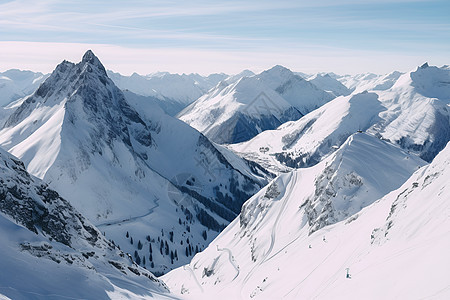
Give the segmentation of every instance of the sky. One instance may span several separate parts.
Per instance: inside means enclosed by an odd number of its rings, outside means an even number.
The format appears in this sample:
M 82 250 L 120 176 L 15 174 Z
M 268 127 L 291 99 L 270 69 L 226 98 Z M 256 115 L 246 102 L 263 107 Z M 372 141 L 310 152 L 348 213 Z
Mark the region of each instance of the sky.
M 208 74 L 221 72 L 232 74 L 248 69 L 258 72 L 278 64 L 288 67 L 292 70 L 306 73 L 333 72 L 340 74 L 352 74 L 370 72 L 381 74 L 396 70 L 408 72 L 427 61 L 432 65 L 450 64 L 450 0 L 291 0 L 203 1 L 107 0 L 0 0 L 0 72 L 13 68 L 50 72 L 63 60 L 78 62 L 86 50 L 91 49 L 100 59 L 106 68 L 127 75 L 134 73 L 147 74 L 159 71 Z

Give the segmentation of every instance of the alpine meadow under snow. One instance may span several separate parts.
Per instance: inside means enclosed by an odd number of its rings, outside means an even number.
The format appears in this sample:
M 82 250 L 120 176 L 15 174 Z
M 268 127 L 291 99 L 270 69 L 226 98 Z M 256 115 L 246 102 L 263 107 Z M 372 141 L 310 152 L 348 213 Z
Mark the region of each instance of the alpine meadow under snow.
M 238 74 L 172 74 L 165 72 L 126 76 L 107 70 L 90 49 L 79 63 L 62 61 L 50 75 L 13 69 L 0 74 L 0 299 L 336 299 L 450 299 L 450 180 L 450 67 L 424 64 L 407 73 L 340 75 L 333 73 L 305 74 L 277 65 L 258 74 L 245 70 Z

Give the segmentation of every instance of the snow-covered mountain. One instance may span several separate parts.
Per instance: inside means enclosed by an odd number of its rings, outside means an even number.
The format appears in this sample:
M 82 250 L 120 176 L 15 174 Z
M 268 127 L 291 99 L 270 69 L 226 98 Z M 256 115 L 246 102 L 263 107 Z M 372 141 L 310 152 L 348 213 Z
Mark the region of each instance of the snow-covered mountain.
M 263 83 L 280 94 L 286 101 L 297 109 L 303 115 L 304 115 L 318 108 L 336 97 L 328 93 L 307 81 L 302 78 L 283 66 L 277 65 L 270 69 L 263 72 L 257 76 Z
M 276 66 L 255 76 L 243 77 L 237 80 L 233 77 L 221 82 L 213 89 L 183 110 L 178 116 L 182 120 L 203 133 L 214 141 L 220 143 L 236 143 L 248 140 L 263 131 L 273 129 L 287 121 L 299 119 L 302 115 L 319 107 L 333 98 L 330 94 L 318 88 L 285 68 L 280 66 Z
M 260 189 L 268 175 L 259 166 L 242 160 L 228 150 L 213 144 L 204 136 L 184 123 L 163 113 L 161 109 L 149 102 L 136 100 L 129 105 L 122 93 L 108 77 L 102 64 L 92 52 L 88 50 L 79 64 L 63 61 L 51 75 L 10 117 L 0 132 L 0 144 L 10 152 L 23 160 L 29 172 L 47 182 L 73 205 L 126 251 L 142 259 L 141 264 L 156 272 L 163 272 L 188 260 L 195 251 L 204 248 L 211 239 L 240 212 L 241 204 Z
M 308 79 L 308 81 L 312 83 L 319 88 L 323 90 L 333 94 L 335 98 L 336 97 L 341 96 L 345 96 L 349 95 L 352 91 L 335 78 L 332 77 L 328 74 L 317 74 Z
M 224 88 L 225 81 L 221 83 L 207 94 L 199 99 L 182 111 L 179 115 L 180 119 L 198 130 L 217 143 L 230 143 L 241 142 L 249 139 L 262 131 L 275 128 L 287 121 L 298 119 L 301 115 L 299 111 L 292 106 L 277 93 L 263 84 L 257 77 L 244 77 Z
M 447 250 L 450 245 L 449 229 L 450 191 L 448 179 L 450 175 L 450 144 L 441 152 L 432 163 L 417 170 L 424 162 L 402 150 L 365 133 L 358 133 L 351 136 L 338 151 L 314 167 L 298 170 L 278 177 L 245 204 L 241 213 L 203 252 L 196 255 L 190 264 L 172 271 L 162 277 L 174 293 L 183 294 L 185 298 L 206 299 L 214 295 L 236 299 L 331 299 L 388 299 L 433 298 L 444 299 L 450 296 L 448 270 L 450 266 Z
M 31 71 L 23 71 L 15 69 L 11 69 L 1 73 L 0 71 L 0 126 L 2 126 L 5 121 L 13 111 L 12 107 L 18 105 L 13 102 L 20 102 L 22 98 L 29 95 L 35 91 L 38 87 L 49 75 L 49 74 L 36 73 Z
M 212 74 L 208 76 L 202 76 L 198 74 L 173 74 L 165 72 L 159 72 L 143 76 L 135 73 L 130 76 L 126 76 L 107 70 L 107 74 L 118 87 L 123 90 L 127 90 L 138 95 L 159 99 L 161 103 L 168 102 L 170 105 L 181 108 L 173 114 L 169 109 L 167 113 L 174 115 L 189 104 L 195 101 L 222 80 L 228 77 L 226 74 Z
M 395 83 L 403 73 L 396 71 L 383 75 L 378 75 L 371 73 L 352 75 L 337 76 L 336 79 L 338 80 L 350 90 L 357 93 L 365 91 L 382 91 L 390 89 Z
M 442 150 L 450 139 L 450 67 L 446 66 L 441 67 L 431 66 L 425 64 L 413 71 L 402 75 L 389 90 L 378 92 L 380 100 L 387 109 L 380 114 L 382 121 L 368 129 L 382 138 L 398 144 L 403 148 L 420 154 L 423 159 L 430 161 Z
M 40 180 L 28 174 L 23 163 L 0 148 L 0 299 L 22 299 L 93 298 L 100 299 L 122 297 L 159 296 L 169 298 L 167 287 L 149 272 L 135 264 L 132 260 L 109 241 L 87 220 L 53 190 Z
M 38 87 L 50 74 L 43 75 L 45 74 L 28 71 L 23 71 L 15 69 L 11 69 L 6 71 L 2 73 L 0 71 L 0 106 L 4 106 L 17 99 L 22 98 L 29 95 L 35 91 Z
M 292 167 L 301 167 L 314 165 L 327 155 L 335 150 L 346 140 L 348 136 L 357 131 L 367 131 L 381 138 L 399 145 L 403 148 L 418 154 L 427 161 L 431 161 L 436 154 L 443 148 L 450 139 L 450 69 L 446 67 L 422 67 L 401 76 L 393 87 L 385 91 L 354 93 L 345 97 L 339 97 L 303 117 L 299 121 L 285 123 L 275 130 L 263 132 L 249 141 L 228 146 L 248 158 L 273 167 L 280 170 L 280 164 Z M 266 149 L 263 153 L 259 149 Z
M 282 169 L 280 164 L 295 168 L 313 165 L 321 161 L 323 157 L 334 151 L 342 145 L 349 136 L 359 130 L 366 130 L 379 120 L 378 114 L 384 109 L 376 94 L 367 92 L 348 96 L 341 96 L 326 104 L 296 121 L 285 123 L 275 130 L 271 130 L 263 132 L 247 142 L 228 146 L 245 157 L 258 161 L 265 165 L 279 166 L 278 169 Z M 259 149 L 268 149 L 262 153 Z

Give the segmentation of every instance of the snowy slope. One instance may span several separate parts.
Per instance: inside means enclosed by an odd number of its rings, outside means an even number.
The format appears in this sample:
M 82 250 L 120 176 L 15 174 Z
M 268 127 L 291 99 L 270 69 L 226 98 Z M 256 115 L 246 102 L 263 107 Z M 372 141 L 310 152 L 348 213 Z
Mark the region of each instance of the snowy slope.
M 304 114 L 317 108 L 333 98 L 332 96 L 283 67 L 276 66 L 255 76 L 244 77 L 236 81 L 236 77 L 231 77 L 221 82 L 213 89 L 182 111 L 178 116 L 182 120 L 203 133 L 214 141 L 220 143 L 235 143 L 245 141 L 263 131 L 273 129 L 287 121 L 296 120 Z
M 275 130 L 266 131 L 247 142 L 228 146 L 233 150 L 251 159 L 258 161 L 267 161 L 275 166 L 281 163 L 293 168 L 308 166 L 318 163 L 323 157 L 334 151 L 352 134 L 359 130 L 365 130 L 378 121 L 378 113 L 384 110 L 376 94 L 372 93 L 362 93 L 348 96 L 341 96 L 296 121 L 285 123 Z M 261 152 L 260 148 L 268 148 L 268 152 Z
M 198 130 L 217 143 L 228 143 L 239 142 L 247 140 L 264 130 L 275 128 L 284 122 L 293 119 L 297 119 L 301 116 L 299 112 L 287 102 L 277 93 L 263 84 L 255 77 L 243 77 L 237 81 L 228 85 L 225 81 L 220 83 L 217 87 L 204 96 L 200 98 L 185 109 L 178 115 L 180 119 Z
M 169 298 L 168 291 L 164 284 L 146 270 L 142 269 L 104 237 L 93 225 L 82 216 L 65 200 L 40 180 L 28 174 L 23 163 L 0 148 L 0 294 L 12 299 L 46 299 L 79 298 L 100 299 L 124 297 L 146 297 Z
M 165 114 L 150 103 L 137 99 L 130 105 L 125 99 L 123 94 L 107 76 L 104 67 L 92 52 L 88 51 L 79 64 L 63 61 L 33 95 L 27 98 L 10 117 L 0 132 L 0 144 L 10 152 L 23 160 L 29 172 L 45 180 L 64 197 L 126 251 L 147 258 L 145 265 L 156 272 L 163 272 L 188 260 L 197 247 L 204 248 L 213 237 L 239 213 L 242 203 L 259 190 L 264 183 L 267 175 L 256 165 L 244 162 L 233 154 L 225 158 L 221 151 L 201 134 L 184 123 Z M 156 249 L 151 258 L 155 266 L 150 268 L 150 243 Z M 190 254 L 183 256 L 174 254 L 183 253 L 188 245 Z M 164 251 L 159 251 L 161 240 L 170 244 L 163 244 Z M 131 237 L 137 242 L 131 244 Z
M 412 299 L 431 298 L 444 299 L 450 296 L 449 268 L 450 264 L 446 249 L 450 246 L 449 229 L 450 193 L 448 182 L 450 174 L 450 147 L 446 148 L 431 165 L 422 167 L 399 188 L 403 181 L 425 163 L 416 157 L 366 134 L 355 134 L 349 138 L 340 150 L 316 166 L 280 176 L 246 203 L 240 216 L 217 237 L 204 252 L 197 254 L 189 265 L 172 271 L 163 277 L 173 292 L 178 293 L 188 299 L 207 299 L 213 295 L 237 299 Z M 311 208 L 321 209 L 321 214 L 311 214 Z M 384 193 L 397 189 L 379 200 Z M 346 278 L 347 268 L 351 278 Z
M 442 150 L 450 139 L 450 68 L 445 66 L 441 68 L 425 64 L 413 71 L 402 75 L 391 89 L 378 92 L 380 101 L 388 109 L 380 114 L 382 121 L 372 127 L 369 131 L 404 148 L 417 153 L 425 160 L 430 161 Z
M 332 93 L 335 97 L 342 96 L 346 96 L 350 94 L 351 90 L 349 89 L 336 79 L 331 77 L 329 74 L 317 74 L 307 80 L 312 83 L 319 88 L 325 91 Z
M 302 78 L 283 66 L 277 65 L 270 69 L 263 72 L 257 76 L 262 82 L 280 94 L 284 99 L 298 110 L 304 115 L 314 110 L 336 97 L 328 93 L 307 81 Z

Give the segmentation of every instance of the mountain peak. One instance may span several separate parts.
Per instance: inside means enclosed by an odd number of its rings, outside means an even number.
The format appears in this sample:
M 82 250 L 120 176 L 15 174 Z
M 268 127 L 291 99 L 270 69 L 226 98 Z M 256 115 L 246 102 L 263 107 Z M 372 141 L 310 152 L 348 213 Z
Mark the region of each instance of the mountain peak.
M 292 71 L 285 67 L 280 65 L 276 65 L 271 68 L 265 71 L 265 72 L 272 73 L 281 73 L 292 74 Z
M 429 67 L 428 63 L 426 61 L 424 64 L 419 67 L 422 69 L 424 69 Z
M 87 50 L 83 56 L 82 61 L 83 62 L 88 62 L 93 63 L 96 59 L 98 62 L 98 59 L 92 51 L 93 50 Z
M 98 58 L 92 51 L 93 50 L 87 50 L 85 54 L 83 55 L 82 59 L 81 64 L 89 64 L 89 65 L 97 67 L 104 75 L 106 75 L 106 71 L 103 65 Z

